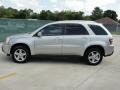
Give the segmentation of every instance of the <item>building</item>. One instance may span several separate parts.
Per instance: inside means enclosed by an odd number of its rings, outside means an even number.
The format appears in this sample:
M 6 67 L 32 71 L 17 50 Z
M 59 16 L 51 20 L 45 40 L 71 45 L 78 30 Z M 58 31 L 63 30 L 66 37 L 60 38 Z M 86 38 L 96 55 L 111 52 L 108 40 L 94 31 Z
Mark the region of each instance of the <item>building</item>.
M 120 31 L 120 24 L 112 19 L 108 17 L 107 17 L 100 19 L 96 20 L 96 22 L 101 23 L 111 32 L 115 32 Z

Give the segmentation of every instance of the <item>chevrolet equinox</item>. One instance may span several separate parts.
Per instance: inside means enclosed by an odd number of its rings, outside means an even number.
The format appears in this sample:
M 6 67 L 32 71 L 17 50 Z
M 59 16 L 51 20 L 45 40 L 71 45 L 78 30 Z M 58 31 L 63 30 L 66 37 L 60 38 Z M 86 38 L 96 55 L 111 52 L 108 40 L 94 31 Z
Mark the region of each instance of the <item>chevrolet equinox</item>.
M 86 21 L 72 20 L 70 21 L 59 21 L 50 23 L 43 26 L 34 31 L 35 32 L 30 33 L 14 35 L 6 38 L 6 39 L 2 46 L 2 51 L 7 54 L 5 55 L 10 55 L 15 62 L 19 63 L 23 63 L 27 62 L 30 58 L 30 56 L 35 55 L 70 55 L 83 56 L 85 61 L 89 64 L 91 65 L 95 65 L 99 64 L 102 61 L 103 57 L 112 55 L 114 51 L 114 47 L 112 43 L 113 43 L 113 38 L 109 31 L 101 24 L 93 21 Z

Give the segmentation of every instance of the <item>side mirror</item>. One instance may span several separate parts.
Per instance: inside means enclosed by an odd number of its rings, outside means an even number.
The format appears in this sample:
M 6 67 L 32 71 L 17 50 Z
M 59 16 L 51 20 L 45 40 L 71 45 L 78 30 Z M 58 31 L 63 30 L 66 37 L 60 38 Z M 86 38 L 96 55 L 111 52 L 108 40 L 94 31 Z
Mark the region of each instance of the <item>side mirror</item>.
M 37 36 L 40 37 L 42 36 L 42 33 L 40 32 L 38 32 Z

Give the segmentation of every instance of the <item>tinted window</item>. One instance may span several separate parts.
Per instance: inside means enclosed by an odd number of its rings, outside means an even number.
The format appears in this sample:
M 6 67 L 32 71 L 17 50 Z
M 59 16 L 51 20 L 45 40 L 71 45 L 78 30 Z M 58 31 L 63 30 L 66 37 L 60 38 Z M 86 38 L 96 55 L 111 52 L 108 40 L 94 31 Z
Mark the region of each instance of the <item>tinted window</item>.
M 95 25 L 89 25 L 89 26 L 96 35 L 107 35 L 107 33 L 102 27 Z
M 67 24 L 66 26 L 66 30 L 65 34 L 68 35 L 88 35 L 88 33 L 84 26 L 83 26 L 79 24 Z
M 52 36 L 63 35 L 64 29 L 64 25 L 60 24 L 53 24 L 55 25 L 50 25 L 45 27 L 45 28 L 42 29 L 42 35 L 45 36 Z

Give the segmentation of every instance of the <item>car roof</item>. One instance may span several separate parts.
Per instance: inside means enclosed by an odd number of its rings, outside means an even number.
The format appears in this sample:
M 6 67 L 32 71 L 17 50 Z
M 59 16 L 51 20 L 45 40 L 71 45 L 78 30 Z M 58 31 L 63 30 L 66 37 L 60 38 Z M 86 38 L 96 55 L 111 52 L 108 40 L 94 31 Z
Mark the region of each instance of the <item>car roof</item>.
M 97 25 L 101 24 L 94 21 L 90 21 L 80 20 L 66 20 L 64 21 L 58 21 L 50 23 L 52 24 L 56 24 L 69 23 L 70 24 L 71 22 L 71 24 L 75 23 L 82 24 L 92 24 Z

